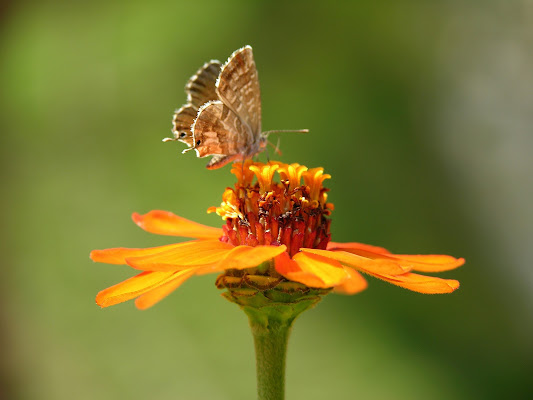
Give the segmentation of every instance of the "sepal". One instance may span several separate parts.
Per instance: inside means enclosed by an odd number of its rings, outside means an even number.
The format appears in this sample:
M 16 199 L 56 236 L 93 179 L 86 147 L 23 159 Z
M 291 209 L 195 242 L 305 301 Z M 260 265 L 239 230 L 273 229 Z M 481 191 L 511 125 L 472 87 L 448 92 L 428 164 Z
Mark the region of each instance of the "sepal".
M 313 307 L 321 300 L 322 296 L 330 292 L 330 289 L 320 289 L 310 288 L 304 285 L 279 278 L 261 275 L 245 275 L 241 277 L 230 276 L 222 274 L 217 278 L 216 286 L 221 289 L 228 289 L 222 295 L 228 300 L 240 306 L 249 317 L 251 325 L 266 328 L 274 323 L 291 326 L 293 321 L 304 311 Z

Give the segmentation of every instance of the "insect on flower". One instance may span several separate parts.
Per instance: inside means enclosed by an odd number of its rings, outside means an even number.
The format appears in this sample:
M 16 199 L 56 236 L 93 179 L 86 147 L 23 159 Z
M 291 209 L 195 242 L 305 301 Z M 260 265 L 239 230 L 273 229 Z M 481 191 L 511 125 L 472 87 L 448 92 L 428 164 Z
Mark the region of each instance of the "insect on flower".
M 175 112 L 173 119 L 172 138 L 166 138 L 162 141 L 180 141 L 190 146 L 183 153 L 194 149 L 198 157 L 213 156 L 207 165 L 207 169 L 217 169 L 231 162 L 248 159 L 264 150 L 266 146 L 268 135 L 275 132 L 307 132 L 307 130 L 290 131 L 284 130 L 261 132 L 261 104 L 259 80 L 251 46 L 246 46 L 233 53 L 224 65 L 215 60 L 208 62 L 191 77 L 185 88 L 187 95 L 187 103 Z

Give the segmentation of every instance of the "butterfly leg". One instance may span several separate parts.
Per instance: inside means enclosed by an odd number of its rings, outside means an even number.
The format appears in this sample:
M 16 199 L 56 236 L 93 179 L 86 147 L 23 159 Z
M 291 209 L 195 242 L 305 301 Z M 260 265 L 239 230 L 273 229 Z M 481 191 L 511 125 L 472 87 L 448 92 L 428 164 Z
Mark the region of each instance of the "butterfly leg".
M 271 161 L 270 160 L 270 156 L 269 151 L 267 146 L 265 149 L 265 150 L 267 162 Z
M 280 139 L 278 136 L 278 140 L 276 145 L 274 147 L 274 144 L 269 141 L 267 143 L 274 148 L 274 153 L 281 157 L 282 153 L 279 147 L 280 143 Z M 267 153 L 267 158 L 268 156 L 268 146 L 266 149 Z
M 280 139 L 281 139 L 279 136 L 277 142 L 274 152 L 280 156 L 281 156 L 280 145 Z

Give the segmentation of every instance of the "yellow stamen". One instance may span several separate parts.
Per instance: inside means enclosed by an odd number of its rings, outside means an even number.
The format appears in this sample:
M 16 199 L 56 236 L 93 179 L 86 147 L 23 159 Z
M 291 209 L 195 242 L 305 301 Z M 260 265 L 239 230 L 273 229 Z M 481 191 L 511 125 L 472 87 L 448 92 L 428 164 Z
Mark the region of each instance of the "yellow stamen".
M 309 169 L 304 166 L 295 163 L 287 165 L 285 164 L 279 167 L 278 172 L 282 180 L 289 180 L 289 189 L 291 191 L 300 186 L 301 178 L 303 173 Z
M 254 177 L 254 172 L 249 169 L 250 165 L 254 164 L 252 160 L 245 160 L 244 165 L 241 163 L 234 163 L 230 172 L 234 174 L 237 178 L 238 182 L 241 186 L 245 187 L 250 185 Z
M 257 178 L 260 188 L 260 193 L 263 194 L 269 191 L 270 187 L 272 183 L 272 179 L 275 172 L 280 166 L 277 164 L 270 164 L 268 165 L 252 165 L 248 168 L 254 172 Z
M 313 168 L 303 173 L 303 178 L 305 183 L 310 189 L 310 196 L 311 200 L 318 201 L 325 201 L 327 196 L 323 199 L 319 197 L 322 189 L 322 184 L 325 179 L 330 179 L 331 175 L 327 174 L 323 174 L 323 168 Z

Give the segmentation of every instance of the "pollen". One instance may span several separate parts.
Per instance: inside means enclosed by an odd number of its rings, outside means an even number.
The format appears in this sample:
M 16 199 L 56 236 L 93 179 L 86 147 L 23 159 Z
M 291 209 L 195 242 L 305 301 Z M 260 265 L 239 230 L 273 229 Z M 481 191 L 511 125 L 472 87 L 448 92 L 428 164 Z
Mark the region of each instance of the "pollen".
M 323 168 L 310 168 L 297 164 L 287 164 L 272 161 L 265 163 L 247 161 L 243 163 L 235 163 L 231 171 L 236 176 L 237 181 L 233 188 L 227 188 L 223 195 L 221 206 L 208 208 L 208 212 L 215 212 L 225 220 L 221 241 L 237 245 L 255 246 L 260 245 L 286 245 L 291 256 L 297 253 L 301 247 L 320 249 L 325 249 L 330 239 L 330 221 L 328 217 L 333 209 L 333 204 L 327 202 L 327 188 L 323 188 L 323 182 L 332 176 L 323 173 Z

